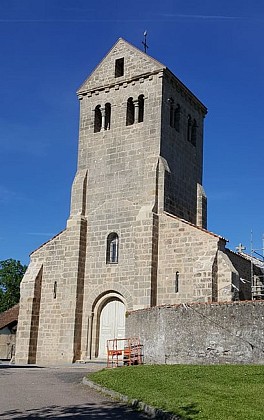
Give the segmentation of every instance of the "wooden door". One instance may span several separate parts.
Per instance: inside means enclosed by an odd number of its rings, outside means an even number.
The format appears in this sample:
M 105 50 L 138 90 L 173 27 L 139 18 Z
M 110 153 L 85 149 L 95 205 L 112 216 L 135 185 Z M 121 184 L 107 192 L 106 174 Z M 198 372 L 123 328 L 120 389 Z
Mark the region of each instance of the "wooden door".
M 125 305 L 120 301 L 116 300 L 110 302 L 105 305 L 101 312 L 100 319 L 99 347 L 99 357 L 103 358 L 107 356 L 107 349 L 106 351 L 107 340 L 117 338 L 125 338 Z

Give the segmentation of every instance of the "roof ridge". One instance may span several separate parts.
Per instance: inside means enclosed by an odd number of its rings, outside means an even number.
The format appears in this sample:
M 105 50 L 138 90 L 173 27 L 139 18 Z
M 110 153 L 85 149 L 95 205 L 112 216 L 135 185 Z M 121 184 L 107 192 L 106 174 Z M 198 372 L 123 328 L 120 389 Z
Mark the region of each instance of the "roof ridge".
M 167 212 L 168 211 L 164 211 L 163 213 L 171 217 L 181 221 L 184 223 L 189 225 L 195 228 L 213 236 L 223 240 L 227 242 L 229 242 L 228 239 L 225 238 L 220 235 L 216 234 L 215 233 L 208 230 L 202 227 L 196 225 L 188 221 L 177 216 Z

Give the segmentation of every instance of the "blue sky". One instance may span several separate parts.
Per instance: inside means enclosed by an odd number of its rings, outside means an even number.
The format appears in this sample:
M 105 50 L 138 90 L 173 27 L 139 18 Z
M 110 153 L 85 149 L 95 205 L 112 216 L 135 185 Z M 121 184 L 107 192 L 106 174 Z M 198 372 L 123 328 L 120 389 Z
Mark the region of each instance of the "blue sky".
M 97 2 L 86 0 L 0 0 L 0 93 L 0 144 L 1 148 L 0 183 L 0 260 L 13 258 L 29 263 L 28 254 L 65 227 L 69 212 L 71 184 L 76 170 L 79 104 L 75 92 L 82 83 L 120 36 L 141 49 L 144 29 L 148 31 L 149 54 L 163 63 L 194 92 L 210 111 L 205 119 L 204 160 L 204 185 L 208 198 L 208 229 L 229 239 L 229 247 L 234 250 L 240 241 L 250 250 L 250 233 L 253 229 L 253 247 L 262 247 L 264 197 L 263 188 L 264 131 L 262 127 L 264 106 L 264 57 L 263 50 L 264 28 L 264 4 L 262 0 L 224 0 L 220 2 L 215 0 L 136 0 L 132 2 L 123 0 L 101 0 Z

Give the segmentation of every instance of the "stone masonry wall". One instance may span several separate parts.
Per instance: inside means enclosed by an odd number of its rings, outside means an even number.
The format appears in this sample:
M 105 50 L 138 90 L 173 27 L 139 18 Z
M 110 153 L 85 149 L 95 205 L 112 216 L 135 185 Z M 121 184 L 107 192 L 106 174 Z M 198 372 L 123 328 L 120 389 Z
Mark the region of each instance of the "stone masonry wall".
M 260 301 L 242 302 L 215 304 L 192 304 L 154 308 L 130 312 L 126 320 L 126 337 L 139 337 L 144 347 L 144 357 L 145 363 L 162 364 L 207 364 L 230 363 L 245 363 L 264 364 L 264 302 Z
M 159 250 L 158 287 L 158 305 L 200 301 L 212 301 L 212 288 L 213 266 L 218 250 L 220 238 L 216 235 L 210 233 L 191 225 L 175 216 L 164 213 L 159 215 Z M 178 272 L 178 291 L 175 290 L 176 274 Z
M 226 249 L 218 250 L 217 257 L 217 267 L 216 280 L 217 288 L 213 301 L 225 301 L 238 300 L 239 280 L 239 274 L 228 257 L 226 253 Z
M 39 261 L 43 263 L 43 269 L 41 291 L 41 299 L 39 313 L 39 328 L 37 346 L 36 361 L 47 362 L 58 359 L 58 354 L 61 325 L 61 305 L 63 304 L 64 292 L 64 283 L 63 274 L 65 247 L 64 243 L 66 235 L 66 231 L 63 232 L 57 236 L 35 252 L 32 256 L 32 262 Z M 55 281 L 56 283 L 56 294 L 54 294 Z
M 204 107 L 192 97 L 179 88 L 174 78 L 164 77 L 162 110 L 163 116 L 162 120 L 161 143 L 161 156 L 165 158 L 170 169 L 170 173 L 166 173 L 165 184 L 165 210 L 182 218 L 194 224 L 197 222 L 197 184 L 202 185 L 203 155 L 203 121 L 206 111 Z M 196 120 L 196 145 L 192 144 L 188 139 L 188 116 L 191 116 L 192 121 Z M 180 115 L 177 129 L 171 126 L 170 106 L 174 110 L 180 105 Z M 173 105 L 170 104 L 173 100 Z
M 58 359 L 58 354 L 61 326 L 61 307 L 64 297 L 63 266 L 64 260 L 64 242 L 66 231 L 64 231 L 58 235 L 31 254 L 31 261 L 20 287 L 21 292 L 16 351 L 16 363 L 28 363 L 30 359 L 35 363 L 39 361 L 44 362 Z M 56 297 L 54 297 L 54 288 L 55 280 L 57 284 Z M 38 281 L 41 269 L 41 282 Z

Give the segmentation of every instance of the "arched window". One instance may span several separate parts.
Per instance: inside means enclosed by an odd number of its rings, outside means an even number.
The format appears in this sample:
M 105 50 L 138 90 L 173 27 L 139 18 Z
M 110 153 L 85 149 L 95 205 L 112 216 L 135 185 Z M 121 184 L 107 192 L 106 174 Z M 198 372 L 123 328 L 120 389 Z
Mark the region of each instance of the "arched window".
M 104 128 L 105 130 L 109 130 L 110 129 L 111 115 L 111 105 L 110 103 L 106 103 L 105 106 L 105 115 Z
M 130 125 L 134 124 L 135 120 L 135 107 L 133 101 L 133 99 L 134 98 L 130 97 L 127 102 L 127 107 L 126 124 L 127 126 Z
M 138 100 L 138 123 L 143 122 L 144 116 L 144 95 L 139 95 Z
M 195 118 L 193 121 L 191 133 L 191 143 L 195 146 L 196 146 L 197 134 L 197 124 Z
M 99 105 L 97 105 L 94 111 L 94 132 L 100 132 L 102 127 L 102 117 L 101 106 Z
M 191 142 L 192 128 L 192 120 L 190 115 L 188 115 L 187 122 L 187 140 Z
M 106 259 L 106 263 L 110 264 L 113 263 L 118 263 L 118 257 L 119 239 L 117 233 L 113 232 L 108 235 L 107 240 Z
M 170 127 L 173 127 L 174 125 L 174 101 L 171 97 L 168 101 L 170 105 Z
M 174 127 L 179 133 L 180 129 L 180 123 L 181 109 L 179 104 L 177 104 L 177 106 L 174 111 Z

